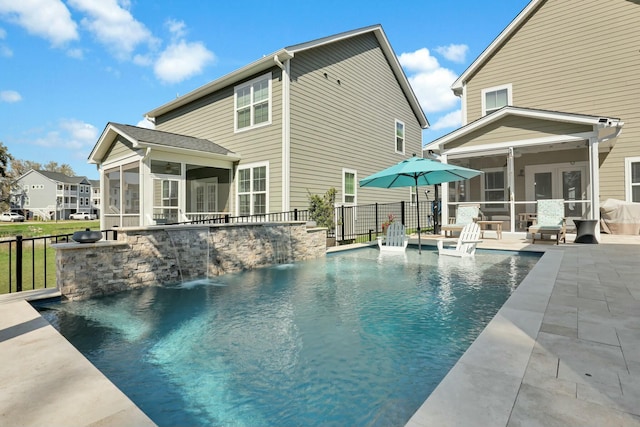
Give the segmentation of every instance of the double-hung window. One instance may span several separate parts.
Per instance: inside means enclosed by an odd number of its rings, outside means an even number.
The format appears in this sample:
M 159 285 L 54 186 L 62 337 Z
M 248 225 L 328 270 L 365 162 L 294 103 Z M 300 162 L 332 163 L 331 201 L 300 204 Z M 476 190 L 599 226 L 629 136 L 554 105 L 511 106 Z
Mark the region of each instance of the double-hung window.
M 505 202 L 507 193 L 506 188 L 506 176 L 505 169 L 501 168 L 497 168 L 495 169 L 488 169 L 484 170 L 482 192 L 483 190 L 483 196 L 485 203 L 485 209 L 488 211 L 502 211 L 507 209 L 505 203 L 490 203 L 493 202 Z
M 486 115 L 496 111 L 505 106 L 512 105 L 512 87 L 511 83 L 506 85 L 489 88 L 482 90 L 482 109 L 483 115 Z
M 355 205 L 357 201 L 357 196 L 356 191 L 357 187 L 356 182 L 356 171 L 354 170 L 343 169 L 343 204 L 351 204 Z
M 247 165 L 238 169 L 237 182 L 237 205 L 238 215 L 245 215 L 266 214 L 268 203 L 268 164 L 264 163 Z
M 625 174 L 626 200 L 629 202 L 640 202 L 640 157 L 634 157 L 630 158 L 625 158 Z
M 405 150 L 405 126 L 403 122 L 395 120 L 395 152 L 397 153 L 404 154 Z
M 270 72 L 264 75 L 243 84 L 235 87 L 234 92 L 235 116 L 235 130 L 239 131 L 269 124 L 271 123 L 271 86 L 272 76 Z

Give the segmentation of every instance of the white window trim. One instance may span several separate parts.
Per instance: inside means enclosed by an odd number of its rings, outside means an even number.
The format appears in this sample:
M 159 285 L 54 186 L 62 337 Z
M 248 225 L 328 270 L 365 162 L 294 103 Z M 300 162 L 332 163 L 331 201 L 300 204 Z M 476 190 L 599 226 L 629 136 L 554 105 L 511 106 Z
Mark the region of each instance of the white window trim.
M 357 171 L 352 169 L 343 168 L 342 171 L 342 204 L 349 206 L 353 205 L 353 206 L 357 205 L 357 192 L 358 186 Z M 346 202 L 345 185 L 345 173 L 349 173 L 354 175 L 354 195 L 353 193 L 354 198 L 353 202 Z
M 507 212 L 509 208 L 509 201 L 507 195 L 507 171 L 506 167 L 500 167 L 496 168 L 492 168 L 482 169 L 481 190 L 481 199 L 483 203 L 483 212 L 491 212 L 495 213 L 500 212 Z M 490 173 L 493 172 L 504 172 L 503 192 L 504 196 L 504 201 L 487 201 L 485 198 L 485 178 L 486 173 Z M 498 208 L 488 208 L 485 204 L 498 204 L 502 203 L 504 207 L 502 209 Z
M 266 184 L 265 182 L 266 190 L 266 198 L 265 202 L 266 206 L 266 211 L 265 215 L 270 212 L 269 205 L 270 207 L 270 177 L 269 164 L 268 160 L 263 162 L 259 162 L 239 165 L 239 166 L 236 172 L 235 185 L 235 200 L 236 208 L 235 206 L 236 216 L 241 216 L 239 211 L 240 207 L 239 198 L 240 193 L 239 190 L 239 180 L 238 178 L 240 170 L 250 169 L 252 170 L 258 167 L 266 167 Z M 254 215 L 253 198 L 251 198 L 250 209 L 250 215 Z M 251 185 L 251 189 L 250 194 L 253 194 L 253 171 L 250 175 Z
M 504 89 L 507 89 L 507 105 L 513 105 L 513 101 L 512 92 L 513 92 L 511 83 L 503 85 L 483 89 L 481 91 L 482 113 L 482 117 L 486 115 L 486 93 L 493 92 Z
M 631 169 L 632 163 L 640 163 L 640 157 L 625 157 L 625 168 L 624 172 L 625 180 L 625 199 L 628 203 L 632 201 L 632 190 L 631 173 Z
M 234 88 L 233 107 L 234 125 L 234 133 L 242 132 L 261 127 L 270 125 L 272 122 L 272 101 L 273 97 L 272 88 L 272 73 L 269 72 L 235 87 Z M 259 124 L 254 124 L 253 101 L 250 102 L 251 124 L 245 128 L 238 129 L 237 116 L 237 94 L 239 90 L 248 87 L 252 87 L 257 82 L 267 79 L 268 83 L 268 89 L 269 93 L 268 98 L 268 110 L 269 120 Z M 253 92 L 251 98 L 253 99 Z
M 394 145 L 394 149 L 395 153 L 404 154 L 406 149 L 406 128 L 405 123 L 401 121 L 396 119 L 394 122 L 394 139 L 393 137 Z M 403 133 L 403 147 L 402 145 L 403 150 L 398 152 L 397 147 L 397 127 L 398 123 L 402 125 Z

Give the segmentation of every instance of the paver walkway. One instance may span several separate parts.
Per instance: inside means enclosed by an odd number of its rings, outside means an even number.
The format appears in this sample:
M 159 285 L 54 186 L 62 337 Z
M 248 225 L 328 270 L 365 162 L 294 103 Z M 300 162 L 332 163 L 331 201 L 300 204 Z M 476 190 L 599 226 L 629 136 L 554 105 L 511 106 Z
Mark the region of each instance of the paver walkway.
M 620 236 L 603 236 L 603 244 L 548 246 L 542 259 L 457 364 L 409 422 L 407 427 L 436 426 L 640 426 L 640 237 Z

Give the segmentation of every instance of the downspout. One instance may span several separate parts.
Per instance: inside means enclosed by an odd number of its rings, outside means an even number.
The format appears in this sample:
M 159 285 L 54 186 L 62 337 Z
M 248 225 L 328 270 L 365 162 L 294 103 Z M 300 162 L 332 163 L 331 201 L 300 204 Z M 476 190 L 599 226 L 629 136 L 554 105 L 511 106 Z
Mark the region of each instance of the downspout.
M 278 55 L 274 55 L 274 62 L 282 71 L 282 136 L 282 211 L 286 212 L 290 211 L 290 194 L 291 190 L 290 173 L 291 150 L 290 143 L 290 78 L 290 60 L 288 59 L 283 63 L 279 60 Z

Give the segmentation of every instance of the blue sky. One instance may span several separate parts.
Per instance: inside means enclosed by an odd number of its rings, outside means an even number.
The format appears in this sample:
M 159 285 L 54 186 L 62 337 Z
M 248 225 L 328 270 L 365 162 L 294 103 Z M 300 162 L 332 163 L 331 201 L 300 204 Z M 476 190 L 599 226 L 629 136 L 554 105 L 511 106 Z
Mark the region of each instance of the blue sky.
M 311 2 L 282 0 L 274 3 L 253 1 L 99 0 L 0 0 L 0 139 L 15 158 L 43 163 L 51 161 L 69 164 L 77 174 L 98 179 L 96 167 L 87 163 L 87 157 L 108 121 L 142 126 L 145 113 L 175 98 L 283 47 L 374 24 L 381 24 L 405 71 L 432 127 L 424 132 L 423 143 L 459 127 L 459 100 L 452 95 L 449 86 L 527 4 L 529 0 L 412 0 L 399 2 L 377 1 L 334 1 Z

